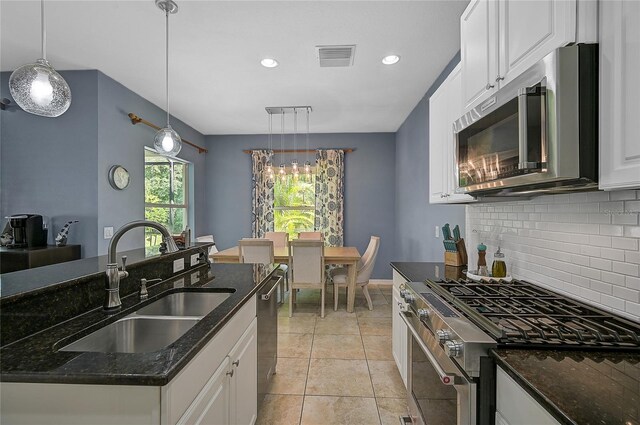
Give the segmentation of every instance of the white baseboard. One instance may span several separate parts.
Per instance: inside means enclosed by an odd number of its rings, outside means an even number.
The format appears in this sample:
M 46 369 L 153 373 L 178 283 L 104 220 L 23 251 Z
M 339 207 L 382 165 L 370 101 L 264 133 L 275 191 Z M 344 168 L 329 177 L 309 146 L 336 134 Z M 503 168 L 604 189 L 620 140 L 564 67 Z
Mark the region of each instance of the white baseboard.
M 369 283 L 379 285 L 387 285 L 392 286 L 393 284 L 393 280 L 391 279 L 371 279 L 370 278 Z

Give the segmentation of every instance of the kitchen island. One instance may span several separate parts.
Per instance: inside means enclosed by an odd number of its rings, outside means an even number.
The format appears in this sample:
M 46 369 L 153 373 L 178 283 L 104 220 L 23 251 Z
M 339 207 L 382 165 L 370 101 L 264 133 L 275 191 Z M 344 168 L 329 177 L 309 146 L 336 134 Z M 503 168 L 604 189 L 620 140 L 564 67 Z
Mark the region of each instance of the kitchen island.
M 60 324 L 6 345 L 0 349 L 0 363 L 3 423 L 38 423 L 45 418 L 52 423 L 175 423 L 205 418 L 215 421 L 246 423 L 255 421 L 256 409 L 244 404 L 241 410 L 235 400 L 237 395 L 256 391 L 256 292 L 274 277 L 277 265 L 244 265 L 215 264 L 202 266 L 149 287 L 149 299 L 141 301 L 136 292 L 122 298 L 123 306 L 119 312 L 109 315 L 99 307 Z M 62 347 L 109 324 L 117 321 L 169 294 L 179 292 L 229 292 L 228 298 L 202 318 L 176 341 L 162 349 L 151 352 L 95 352 L 59 351 Z

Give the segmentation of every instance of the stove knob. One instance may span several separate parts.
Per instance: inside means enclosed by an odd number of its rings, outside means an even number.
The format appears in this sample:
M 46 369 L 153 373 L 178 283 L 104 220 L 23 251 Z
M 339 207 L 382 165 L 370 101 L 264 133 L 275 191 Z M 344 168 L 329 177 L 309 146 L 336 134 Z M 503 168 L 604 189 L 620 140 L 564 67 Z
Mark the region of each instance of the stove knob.
M 412 303 L 415 301 L 415 297 L 412 294 L 408 293 L 407 293 L 404 298 L 406 302 L 411 304 Z
M 444 350 L 447 355 L 452 358 L 462 356 L 464 345 L 462 341 L 458 340 L 449 340 L 444 343 Z
M 444 343 L 452 338 L 452 334 L 449 330 L 443 329 L 439 329 L 436 331 L 436 335 L 438 339 L 439 343 Z
M 427 319 L 429 316 L 429 310 L 425 308 L 420 308 L 422 309 L 418 309 L 417 312 L 419 319 Z
M 401 298 L 405 299 L 408 293 L 407 289 L 401 288 L 399 292 L 401 297 Z

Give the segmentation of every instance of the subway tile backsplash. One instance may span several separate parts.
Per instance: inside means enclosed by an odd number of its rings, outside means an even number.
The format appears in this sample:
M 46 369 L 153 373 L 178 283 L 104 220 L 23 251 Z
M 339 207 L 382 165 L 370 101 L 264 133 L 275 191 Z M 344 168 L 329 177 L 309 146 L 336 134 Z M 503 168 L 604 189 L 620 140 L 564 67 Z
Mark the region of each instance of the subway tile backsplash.
M 592 192 L 542 196 L 530 200 L 466 205 L 466 237 L 469 254 L 469 267 L 474 269 L 477 259 L 476 245 L 482 240 L 488 247 L 487 261 L 489 265 L 499 243 L 506 255 L 511 275 L 549 288 L 636 321 L 640 322 L 640 189 L 609 192 Z

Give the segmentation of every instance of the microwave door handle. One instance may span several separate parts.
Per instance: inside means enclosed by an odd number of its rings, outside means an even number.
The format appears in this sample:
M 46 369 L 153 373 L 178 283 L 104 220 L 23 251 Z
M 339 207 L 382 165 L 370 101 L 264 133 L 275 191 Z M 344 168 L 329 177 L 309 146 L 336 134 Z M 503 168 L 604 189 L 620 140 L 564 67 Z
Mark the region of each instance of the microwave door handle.
M 413 336 L 414 339 L 426 356 L 438 375 L 441 381 L 445 385 L 452 385 L 461 383 L 461 379 L 457 375 L 448 373 L 440 366 L 435 358 L 428 348 L 421 339 L 417 332 L 409 321 L 407 320 L 406 315 L 407 313 L 400 312 L 399 314 L 402 319 L 409 330 Z
M 521 170 L 526 169 L 535 168 L 535 164 L 528 163 L 528 143 L 527 120 L 527 88 L 520 88 L 518 91 L 518 101 L 519 133 L 519 161 L 518 168 Z

